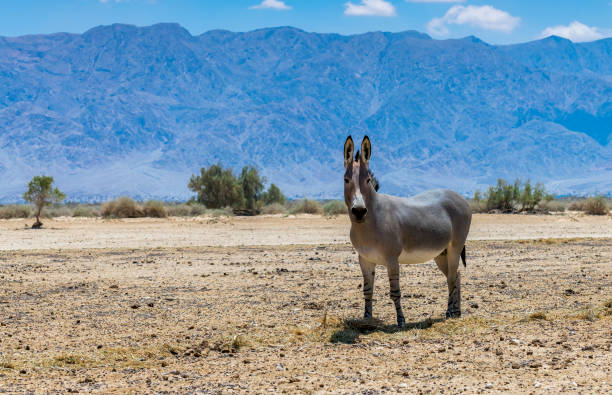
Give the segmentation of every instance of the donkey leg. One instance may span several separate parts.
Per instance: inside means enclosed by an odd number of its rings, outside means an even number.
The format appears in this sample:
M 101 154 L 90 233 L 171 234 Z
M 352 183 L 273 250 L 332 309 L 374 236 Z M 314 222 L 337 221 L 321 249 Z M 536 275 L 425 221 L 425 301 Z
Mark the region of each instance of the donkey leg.
M 375 270 L 376 266 L 368 262 L 363 258 L 359 255 L 359 262 L 363 277 L 364 281 L 363 287 L 363 291 L 365 302 L 365 307 L 364 318 L 372 318 L 372 301 L 374 282 L 375 274 Z
M 387 268 L 390 286 L 390 296 L 393 301 L 395 305 L 398 327 L 402 328 L 405 323 L 405 319 L 402 311 L 401 304 L 401 297 L 399 275 L 399 264 L 397 260 L 394 261 L 387 264 Z
M 449 293 L 448 300 L 448 305 L 446 315 L 447 318 L 456 318 L 461 316 L 461 305 L 460 282 L 460 275 L 458 270 L 460 258 L 460 252 L 456 251 L 452 248 L 449 247 L 447 257 L 447 281 Z

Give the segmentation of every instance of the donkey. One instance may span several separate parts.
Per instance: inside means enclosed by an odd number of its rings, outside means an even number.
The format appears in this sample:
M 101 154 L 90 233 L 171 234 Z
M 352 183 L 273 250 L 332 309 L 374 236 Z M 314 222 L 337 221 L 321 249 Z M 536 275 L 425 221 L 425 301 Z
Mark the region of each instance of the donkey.
M 367 135 L 363 138 L 360 150 L 353 159 L 354 145 L 351 135 L 344 144 L 344 196 L 351 222 L 350 239 L 359 256 L 359 262 L 364 280 L 363 292 L 365 300 L 365 311 L 364 318 L 372 318 L 372 299 L 376 265 L 386 265 L 390 284 L 390 295 L 395 305 L 398 326 L 402 327 L 405 323 L 400 301 L 399 265 L 423 263 L 433 258 L 439 268 L 447 278 L 448 292 L 447 319 L 461 316 L 459 262 L 461 257 L 465 266 L 465 245 L 471 222 L 471 208 L 465 199 L 455 192 L 448 190 L 431 190 L 409 198 L 402 198 L 378 193 L 378 184 L 369 168 L 369 162 L 371 155 L 371 144 Z

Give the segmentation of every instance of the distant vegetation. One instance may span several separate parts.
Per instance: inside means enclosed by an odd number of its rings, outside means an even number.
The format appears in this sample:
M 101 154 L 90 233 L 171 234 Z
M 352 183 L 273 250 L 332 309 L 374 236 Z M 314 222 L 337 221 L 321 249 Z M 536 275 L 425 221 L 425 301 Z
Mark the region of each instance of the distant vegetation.
M 201 168 L 200 175 L 193 175 L 189 181 L 188 188 L 197 194 L 197 201 L 209 208 L 219 208 L 228 207 L 236 209 L 256 210 L 261 208 L 265 205 L 276 204 L 284 204 L 286 199 L 277 186 L 273 184 L 264 192 L 265 177 L 260 176 L 257 169 L 252 166 L 245 166 L 238 177 L 234 176 L 231 168 L 224 169 L 221 164 L 215 164 L 206 169 L 205 167 Z
M 138 202 L 126 196 L 100 204 L 59 203 L 66 198 L 53 184 L 53 177 L 35 176 L 28 186 L 28 190 L 24 195 L 24 199 L 32 203 L 33 207 L 29 205 L 0 205 L 0 219 L 23 218 L 36 217 L 35 227 L 42 225 L 39 218 L 68 217 L 136 218 L 149 217 L 157 218 L 176 217 L 212 217 L 242 215 L 244 210 L 251 210 L 255 213 L 270 215 L 323 214 L 328 217 L 347 214 L 347 207 L 343 200 L 330 200 L 320 201 L 305 199 L 288 201 L 276 185 L 272 184 L 264 191 L 265 178 L 260 176 L 256 168 L 246 165 L 237 178 L 230 168 L 224 169 L 219 163 L 206 168 L 202 168 L 199 175 L 192 176 L 188 187 L 197 194 L 196 198 L 184 203 L 164 202 L 153 200 Z M 610 212 L 612 200 L 601 196 L 585 198 L 569 197 L 558 199 L 546 192 L 542 184 L 532 185 L 529 180 L 524 183 L 517 179 L 512 185 L 499 178 L 496 185 L 490 186 L 486 193 L 476 192 L 470 204 L 474 213 L 542 213 L 570 211 L 581 211 L 590 215 L 604 215 Z
M 609 211 L 610 202 L 605 197 L 573 198 L 556 199 L 553 195 L 547 193 L 543 185 L 539 182 L 533 186 L 529 180 L 524 183 L 517 179 L 512 185 L 502 179 L 498 179 L 497 184 L 489 187 L 484 195 L 478 190 L 470 202 L 473 212 L 480 213 L 498 212 L 505 213 L 538 213 L 561 212 L 567 210 L 584 212 L 591 215 L 606 215 Z

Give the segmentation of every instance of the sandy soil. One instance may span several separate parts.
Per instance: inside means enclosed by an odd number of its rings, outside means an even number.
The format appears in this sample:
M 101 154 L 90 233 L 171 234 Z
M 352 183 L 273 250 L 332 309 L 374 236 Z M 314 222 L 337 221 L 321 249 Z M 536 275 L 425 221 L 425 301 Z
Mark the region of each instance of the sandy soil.
M 0 391 L 233 393 L 238 392 L 440 393 L 505 391 L 545 393 L 565 391 L 593 393 L 612 392 L 612 221 L 610 217 L 477 215 L 468 246 L 468 266 L 462 270 L 464 316 L 456 320 L 443 320 L 446 303 L 446 281 L 432 262 L 402 268 L 401 281 L 407 328 L 397 330 L 384 267 L 377 270 L 373 321 L 359 321 L 363 308 L 360 271 L 348 239 L 348 223 L 345 218 L 329 219 L 319 217 L 143 220 L 110 221 L 61 219 L 47 222 L 48 230 L 25 230 L 22 221 L 0 221 Z
M 0 250 L 111 248 L 138 248 L 206 246 L 276 245 L 299 244 L 345 244 L 350 242 L 348 237 L 350 225 L 347 215 L 330 218 L 306 215 L 286 218 L 279 216 L 200 218 L 141 219 L 116 219 L 112 220 L 75 218 L 62 218 L 45 221 L 45 232 L 39 232 L 28 229 L 34 220 L 0 220 Z M 594 237 L 599 238 L 612 238 L 612 216 L 585 216 L 581 212 L 561 215 L 498 215 L 474 214 L 469 240 L 508 240 L 542 238 Z

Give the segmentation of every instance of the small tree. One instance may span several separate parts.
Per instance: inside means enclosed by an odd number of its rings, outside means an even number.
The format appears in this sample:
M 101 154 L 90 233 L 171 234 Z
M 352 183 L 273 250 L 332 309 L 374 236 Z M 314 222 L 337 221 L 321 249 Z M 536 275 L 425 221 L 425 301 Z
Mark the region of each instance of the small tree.
M 276 203 L 281 204 L 285 204 L 286 198 L 275 184 L 271 184 L 267 191 L 262 194 L 262 198 L 264 205 L 268 205 Z
M 265 177 L 260 177 L 256 168 L 252 166 L 244 166 L 238 180 L 239 184 L 241 185 L 243 194 L 245 201 L 246 209 L 251 210 L 256 209 L 256 204 L 259 199 L 264 188 Z
M 65 199 L 66 195 L 60 191 L 57 187 L 53 188 L 53 183 L 54 181 L 53 177 L 47 176 L 35 176 L 28 185 L 28 189 L 24 194 L 22 199 L 35 205 L 36 209 L 36 221 L 31 227 L 36 229 L 42 227 L 42 222 L 40 222 L 40 216 L 44 206 L 54 203 L 58 203 Z
M 197 200 L 208 208 L 239 207 L 242 205 L 244 200 L 242 187 L 237 181 L 232 172 L 232 168 L 223 169 L 221 164 L 212 165 L 207 169 L 203 167 L 200 175 L 193 175 L 189 181 L 188 188 L 197 194 Z

